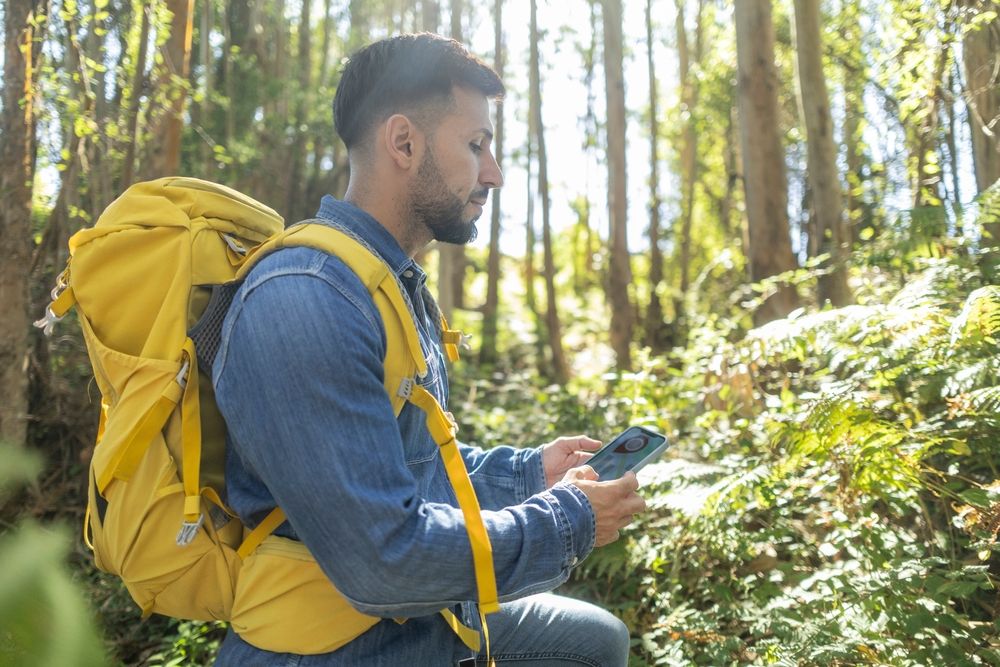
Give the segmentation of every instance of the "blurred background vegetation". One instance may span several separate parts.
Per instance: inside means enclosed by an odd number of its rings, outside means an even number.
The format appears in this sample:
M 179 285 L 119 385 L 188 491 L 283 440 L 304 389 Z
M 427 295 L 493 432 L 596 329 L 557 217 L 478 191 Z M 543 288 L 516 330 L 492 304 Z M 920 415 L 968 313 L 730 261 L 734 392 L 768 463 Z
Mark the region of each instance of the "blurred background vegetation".
M 144 622 L 120 583 L 96 571 L 78 532 L 85 506 L 85 473 L 94 445 L 98 398 L 80 335 L 69 320 L 46 339 L 28 326 L 43 311 L 72 233 L 89 224 L 132 182 L 178 172 L 227 183 L 270 205 L 291 221 L 311 216 L 322 193 L 343 193 L 347 156 L 331 126 L 330 105 L 342 59 L 369 40 L 402 31 L 431 30 L 454 36 L 502 72 L 510 92 L 497 111 L 495 148 L 508 180 L 481 220 L 481 238 L 469 248 L 432 248 L 422 256 L 449 318 L 474 336 L 473 350 L 453 370 L 453 409 L 468 443 L 530 445 L 573 431 L 608 440 L 629 424 L 646 424 L 666 432 L 675 446 L 641 476 L 651 510 L 615 544 L 593 553 L 562 591 L 604 603 L 630 625 L 634 665 L 998 665 L 1000 461 L 1000 286 L 997 281 L 1000 216 L 1000 30 L 997 2 L 986 0 L 588 0 L 439 1 L 430 0 L 5 0 L 0 188 L 0 439 L 10 444 L 0 457 L 0 665 L 210 664 L 225 627 L 156 617 Z

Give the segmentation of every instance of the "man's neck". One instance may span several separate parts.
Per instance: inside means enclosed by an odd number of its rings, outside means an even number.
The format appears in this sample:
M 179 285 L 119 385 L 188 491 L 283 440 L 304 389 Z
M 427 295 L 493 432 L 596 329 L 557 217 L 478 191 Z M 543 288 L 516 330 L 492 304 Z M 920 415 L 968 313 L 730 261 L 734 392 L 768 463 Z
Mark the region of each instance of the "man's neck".
M 407 215 L 407 198 L 390 189 L 372 194 L 368 189 L 359 187 L 353 178 L 348 185 L 344 200 L 362 210 L 372 217 L 390 233 L 408 256 L 413 257 L 431 240 L 426 235 L 417 233 L 417 227 Z

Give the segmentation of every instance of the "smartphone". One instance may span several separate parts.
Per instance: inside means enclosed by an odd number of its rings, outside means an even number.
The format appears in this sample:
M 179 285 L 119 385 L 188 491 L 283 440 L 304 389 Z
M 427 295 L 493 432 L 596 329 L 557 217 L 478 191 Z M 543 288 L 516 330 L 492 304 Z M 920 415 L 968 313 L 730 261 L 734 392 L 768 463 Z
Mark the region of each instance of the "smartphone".
M 585 463 L 590 466 L 599 474 L 599 481 L 608 481 L 620 478 L 628 469 L 637 472 L 648 463 L 659 457 L 668 445 L 666 437 L 645 427 L 632 426 L 605 446 Z

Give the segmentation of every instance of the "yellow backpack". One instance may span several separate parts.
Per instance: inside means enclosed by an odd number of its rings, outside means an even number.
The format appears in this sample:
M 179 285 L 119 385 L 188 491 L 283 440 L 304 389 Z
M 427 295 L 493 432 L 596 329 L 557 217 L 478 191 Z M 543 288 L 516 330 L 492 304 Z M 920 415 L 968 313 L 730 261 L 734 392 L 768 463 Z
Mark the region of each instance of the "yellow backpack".
M 84 535 L 99 568 L 120 576 L 145 617 L 152 613 L 197 620 L 226 619 L 247 642 L 269 651 L 314 654 L 336 650 L 381 620 L 355 611 L 327 578 L 303 544 L 270 534 L 285 520 L 278 507 L 250 532 L 223 502 L 225 424 L 214 402 L 209 367 L 198 368 L 213 359 L 212 342 L 226 310 L 212 299 L 228 300 L 244 276 L 262 257 L 283 247 L 308 246 L 336 255 L 356 273 L 372 295 L 386 330 L 385 386 L 397 416 L 407 400 L 423 410 L 465 517 L 475 569 L 481 618 L 499 608 L 491 550 L 477 500 L 455 440 L 451 423 L 434 397 L 413 380 L 428 372 L 410 310 L 390 267 L 353 238 L 327 225 L 303 223 L 286 229 L 275 211 L 229 188 L 197 179 L 173 177 L 132 186 L 105 210 L 94 227 L 77 232 L 70 240 L 71 258 L 55 289 L 45 318 L 35 324 L 48 332 L 75 305 L 102 400 L 97 443 L 92 461 Z M 479 650 L 480 636 L 442 609 L 445 620 L 471 649 Z M 444 325 L 446 352 L 455 360 L 460 335 Z

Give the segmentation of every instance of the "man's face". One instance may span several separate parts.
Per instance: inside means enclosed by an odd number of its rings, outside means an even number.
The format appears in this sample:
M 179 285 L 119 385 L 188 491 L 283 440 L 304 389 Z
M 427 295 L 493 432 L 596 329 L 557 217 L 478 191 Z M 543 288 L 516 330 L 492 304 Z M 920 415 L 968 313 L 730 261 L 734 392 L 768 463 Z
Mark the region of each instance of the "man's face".
M 469 243 L 477 234 L 475 223 L 482 214 L 490 189 L 500 187 L 504 180 L 491 150 L 492 129 L 487 98 L 476 91 L 456 86 L 453 90 L 454 104 L 428 136 L 426 149 L 416 175 L 410 186 L 410 207 L 415 221 L 428 229 L 435 240 L 458 244 Z

